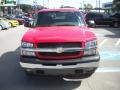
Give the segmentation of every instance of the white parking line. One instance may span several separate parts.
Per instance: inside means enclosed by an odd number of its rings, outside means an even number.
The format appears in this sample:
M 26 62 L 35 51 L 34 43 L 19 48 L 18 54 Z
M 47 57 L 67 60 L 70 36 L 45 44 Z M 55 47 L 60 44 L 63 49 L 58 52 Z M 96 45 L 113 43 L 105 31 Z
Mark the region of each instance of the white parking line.
M 120 72 L 120 67 L 100 67 L 102 68 L 98 68 L 95 72 Z
M 118 46 L 120 43 L 120 39 L 116 42 L 115 46 Z
M 108 39 L 104 39 L 99 45 L 100 46 L 102 46 L 104 43 L 108 41 Z

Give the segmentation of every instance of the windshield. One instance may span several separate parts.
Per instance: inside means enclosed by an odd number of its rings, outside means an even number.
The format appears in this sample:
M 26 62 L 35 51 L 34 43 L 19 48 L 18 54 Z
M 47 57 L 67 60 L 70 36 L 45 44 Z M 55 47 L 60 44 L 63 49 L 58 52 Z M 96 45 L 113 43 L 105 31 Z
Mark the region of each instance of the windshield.
M 36 22 L 35 21 L 34 26 L 81 26 L 85 25 L 84 20 L 83 22 L 82 15 L 81 16 L 80 12 L 66 12 L 52 11 L 53 12 L 49 11 L 51 12 L 39 12 L 38 15 Z

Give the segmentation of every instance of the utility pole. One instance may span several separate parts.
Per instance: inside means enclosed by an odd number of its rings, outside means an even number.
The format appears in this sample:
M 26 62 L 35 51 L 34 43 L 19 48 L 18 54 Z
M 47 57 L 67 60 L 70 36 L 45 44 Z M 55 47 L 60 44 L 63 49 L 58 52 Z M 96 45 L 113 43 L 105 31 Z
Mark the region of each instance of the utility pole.
M 20 9 L 20 0 L 17 0 L 17 4 L 19 9 Z
M 96 1 L 96 9 L 98 7 L 97 4 L 97 0 Z
M 48 9 L 49 7 L 49 0 L 48 1 L 47 5 L 48 3 L 47 7 L 48 5 Z
M 83 1 L 83 12 L 84 10 L 84 0 Z
M 43 1 L 43 7 L 44 5 L 44 0 Z
M 100 2 L 101 4 L 100 0 L 99 1 L 99 13 L 100 11 Z

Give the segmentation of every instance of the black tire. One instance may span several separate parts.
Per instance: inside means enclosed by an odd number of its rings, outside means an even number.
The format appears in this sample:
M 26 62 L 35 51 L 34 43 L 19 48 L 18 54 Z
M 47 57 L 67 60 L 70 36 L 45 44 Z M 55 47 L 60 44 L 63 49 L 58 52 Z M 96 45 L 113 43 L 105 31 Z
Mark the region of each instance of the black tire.
M 12 23 L 9 22 L 11 26 L 12 27 L 13 27 Z
M 108 26 L 113 27 L 113 25 L 111 24 Z
M 92 28 L 95 28 L 96 26 L 95 21 L 93 20 L 91 20 L 95 23 L 90 23 L 92 22 L 88 21 L 88 26 Z
M 118 28 L 119 27 L 119 23 L 118 22 L 114 22 L 113 25 L 113 27 Z
M 97 26 L 94 24 L 90 26 L 93 28 L 95 28 Z
M 8 30 L 8 28 L 4 28 L 4 30 Z

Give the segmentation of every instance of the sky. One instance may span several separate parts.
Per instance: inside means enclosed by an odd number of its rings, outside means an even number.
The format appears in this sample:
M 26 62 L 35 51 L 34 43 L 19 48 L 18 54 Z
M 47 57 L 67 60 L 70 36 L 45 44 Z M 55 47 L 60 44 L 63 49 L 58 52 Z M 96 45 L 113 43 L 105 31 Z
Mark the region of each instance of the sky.
M 26 4 L 37 5 L 35 4 L 40 5 L 41 5 L 51 8 L 58 8 L 62 5 L 66 6 L 70 6 L 78 8 L 80 7 L 83 8 L 83 5 L 88 3 L 92 5 L 93 7 L 97 7 L 95 6 L 99 7 L 99 0 L 17 0 L 20 2 L 18 3 Z M 114 0 L 100 0 L 100 5 L 102 8 L 102 4 L 107 2 L 111 2 Z M 36 3 L 33 3 L 34 2 Z

